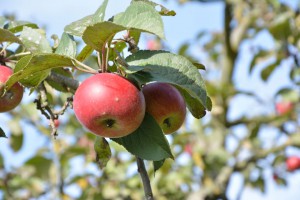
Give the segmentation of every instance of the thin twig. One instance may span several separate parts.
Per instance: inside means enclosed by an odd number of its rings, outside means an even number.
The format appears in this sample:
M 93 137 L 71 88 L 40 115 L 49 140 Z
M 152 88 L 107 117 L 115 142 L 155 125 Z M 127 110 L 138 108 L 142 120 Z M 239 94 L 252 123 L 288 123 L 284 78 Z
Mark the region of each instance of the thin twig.
M 146 170 L 144 162 L 141 158 L 137 157 L 136 156 L 137 160 L 138 171 L 141 177 L 143 185 L 144 191 L 145 196 L 146 200 L 154 200 L 154 199 L 150 182 L 148 174 Z

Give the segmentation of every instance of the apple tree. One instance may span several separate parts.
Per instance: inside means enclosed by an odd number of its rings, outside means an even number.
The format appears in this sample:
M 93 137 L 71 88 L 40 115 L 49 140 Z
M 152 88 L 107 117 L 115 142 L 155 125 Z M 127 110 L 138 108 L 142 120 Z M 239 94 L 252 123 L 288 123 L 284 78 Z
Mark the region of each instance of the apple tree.
M 1 124 L 1 143 L 8 142 L 4 138 L 9 138 L 10 148 L 15 152 L 19 152 L 28 140 L 34 140 L 31 135 L 25 134 L 27 127 L 31 127 L 35 132 L 43 133 L 44 140 L 33 156 L 23 161 L 20 167 L 10 169 L 1 155 L 1 176 L 0 188 L 4 199 L 57 198 L 74 198 L 68 191 L 75 183 L 82 189 L 78 199 L 98 199 L 133 198 L 130 193 L 142 183 L 144 190 L 144 196 L 148 199 L 153 199 L 153 194 L 144 160 L 152 164 L 152 175 L 162 167 L 167 159 L 174 160 L 174 155 L 165 134 L 174 133 L 183 125 L 187 108 L 193 117 L 200 120 L 211 107 L 211 102 L 206 93 L 206 87 L 198 68 L 203 66 L 183 56 L 162 50 L 141 50 L 138 45 L 142 33 L 152 34 L 162 39 L 165 39 L 162 17 L 177 14 L 163 6 L 150 1 L 133 0 L 127 9 L 105 21 L 104 18 L 108 0 L 105 0 L 95 13 L 66 25 L 63 33 L 60 37 L 56 35 L 51 36 L 53 41 L 49 41 L 45 30 L 32 22 L 13 20 L 7 17 L 0 17 L 0 40 L 1 44 L 0 55 L 0 77 L 1 85 L 0 110 L 8 119 L 8 124 Z M 141 178 L 141 182 L 132 185 L 126 181 L 130 177 L 123 176 L 122 180 L 114 182 L 113 175 L 109 175 L 109 171 L 120 165 L 124 166 L 119 173 L 126 174 L 125 170 L 134 158 Z M 87 164 L 98 165 L 97 175 L 92 175 L 91 171 L 72 175 L 72 159 L 83 157 Z M 112 180 L 110 184 L 118 184 L 117 192 L 110 192 L 115 187 L 105 182 Z M 118 154 L 125 150 L 131 154 L 122 157 Z M 94 185 L 93 189 L 85 189 L 90 186 Z M 33 142 L 41 143 L 42 139 Z M 21 103 L 24 88 L 24 98 Z M 137 192 L 137 198 L 141 198 Z

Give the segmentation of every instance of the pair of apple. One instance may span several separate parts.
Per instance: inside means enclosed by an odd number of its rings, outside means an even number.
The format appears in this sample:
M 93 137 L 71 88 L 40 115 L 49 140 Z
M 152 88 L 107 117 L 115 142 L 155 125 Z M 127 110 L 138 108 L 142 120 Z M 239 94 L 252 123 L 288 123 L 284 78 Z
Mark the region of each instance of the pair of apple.
M 160 82 L 149 83 L 143 87 L 141 91 L 128 80 L 121 76 L 113 73 L 99 73 L 83 81 L 76 91 L 74 97 L 73 106 L 76 117 L 81 123 L 85 127 L 95 134 L 105 137 L 115 138 L 125 136 L 135 131 L 141 124 L 144 118 L 146 112 L 152 115 L 162 129 L 165 134 L 168 134 L 178 130 L 184 121 L 186 113 L 186 105 L 184 99 L 176 88 L 169 84 Z
M 5 84 L 6 82 L 13 73 L 13 70 L 10 68 L 6 66 L 0 65 L 0 113 L 9 111 L 15 108 L 21 101 L 23 96 L 23 92 L 24 92 L 23 88 L 19 83 L 15 83 L 11 88 L 10 90 L 6 91 L 7 92 L 3 95 Z

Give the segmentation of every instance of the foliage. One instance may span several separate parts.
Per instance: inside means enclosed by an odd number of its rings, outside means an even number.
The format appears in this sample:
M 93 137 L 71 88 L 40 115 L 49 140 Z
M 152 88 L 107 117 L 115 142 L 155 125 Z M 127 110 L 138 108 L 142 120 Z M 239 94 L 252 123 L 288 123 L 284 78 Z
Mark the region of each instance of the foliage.
M 265 168 L 271 168 L 276 176 L 276 183 L 286 185 L 284 162 L 289 147 L 299 148 L 299 66 L 299 13 L 288 6 L 277 1 L 221 1 L 224 6 L 224 30 L 214 33 L 202 32 L 182 45 L 176 54 L 163 50 L 139 50 L 138 45 L 142 33 L 151 34 L 158 38 L 156 43 L 165 37 L 162 16 L 172 16 L 176 13 L 160 5 L 161 10 L 157 11 L 157 4 L 146 0 L 133 0 L 129 7 L 122 12 L 104 21 L 105 11 L 109 0 L 104 0 L 103 4 L 92 14 L 67 25 L 61 37 L 53 35 L 54 43 L 49 42 L 45 31 L 36 24 L 30 22 L 11 20 L 0 16 L 0 62 L 14 68 L 14 73 L 6 84 L 6 91 L 15 83 L 19 82 L 29 90 L 29 98 L 18 107 L 5 115 L 9 122 L 0 126 L 0 142 L 16 153 L 21 152 L 29 142 L 38 137 L 36 152 L 31 152 L 30 159 L 18 161 L 19 166 L 10 169 L 6 160 L 8 155 L 0 155 L 0 191 L 5 199 L 55 198 L 68 199 L 141 199 L 143 195 L 142 183 L 139 179 L 134 162 L 135 156 L 145 159 L 154 195 L 157 199 L 187 199 L 195 197 L 205 199 L 228 199 L 227 192 L 232 175 L 237 172 L 243 176 L 244 186 L 250 186 L 265 191 Z M 184 97 L 191 115 L 182 129 L 167 138 L 150 115 L 146 116 L 141 126 L 131 135 L 113 140 L 97 137 L 83 129 L 74 116 L 72 109 L 72 96 L 80 81 L 99 71 L 107 71 L 119 73 L 141 86 L 152 81 L 161 81 L 170 83 L 176 87 Z M 241 67 L 247 69 L 248 76 L 258 76 L 266 83 L 271 82 L 274 75 L 283 67 L 289 67 L 289 86 L 282 85 L 278 88 L 272 88 L 274 95 L 271 100 L 262 100 L 257 91 L 243 90 L 235 81 Z M 291 101 L 293 108 L 282 114 L 274 109 L 270 112 L 251 114 L 253 109 L 235 119 L 230 119 L 230 111 L 236 107 L 231 99 L 243 96 L 260 104 L 273 105 Z M 277 138 L 266 144 L 262 135 L 266 127 L 272 127 L 278 131 Z M 243 55 L 245 43 L 249 48 L 250 62 L 240 66 L 238 60 Z M 205 60 L 200 61 L 206 65 L 199 64 L 199 58 L 191 52 L 200 46 L 205 51 Z M 262 37 L 272 38 L 273 47 L 268 48 L 262 43 L 251 42 Z M 55 128 L 54 122 L 57 118 L 61 121 L 60 126 Z M 198 70 L 204 70 L 205 82 Z M 118 37 L 119 32 L 126 33 L 122 39 Z M 240 127 L 244 134 L 237 131 Z M 230 140 L 235 146 L 228 145 Z

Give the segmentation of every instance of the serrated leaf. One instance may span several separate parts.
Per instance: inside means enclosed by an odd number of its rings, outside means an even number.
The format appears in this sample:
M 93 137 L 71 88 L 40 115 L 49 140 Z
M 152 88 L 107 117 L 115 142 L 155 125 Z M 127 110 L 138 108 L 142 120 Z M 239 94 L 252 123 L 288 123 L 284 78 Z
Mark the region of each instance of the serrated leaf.
M 94 144 L 94 148 L 96 155 L 96 161 L 101 170 L 102 169 L 106 166 L 111 157 L 111 152 L 110 147 L 108 143 L 105 138 L 98 136 L 97 136 Z
M 91 15 L 87 16 L 70 24 L 66 26 L 65 25 L 64 32 L 65 32 L 71 35 L 78 36 L 82 36 L 82 35 L 86 28 L 87 27 L 92 24 L 93 16 L 94 15 Z
M 158 161 L 153 161 L 154 173 L 162 167 L 165 161 L 165 159 Z
M 106 43 L 110 39 L 117 33 L 123 30 L 126 30 L 126 28 L 122 26 L 115 24 L 111 22 L 102 22 L 98 23 L 88 27 L 84 32 L 82 38 L 86 44 L 90 46 L 96 50 L 100 52 L 102 51 L 102 48 Z
M 66 26 L 65 25 L 64 31 L 69 34 L 72 35 L 78 36 L 82 36 L 86 28 L 91 25 L 96 23 L 101 22 L 104 20 L 106 7 L 107 7 L 108 0 L 104 0 L 104 1 L 102 4 L 93 15 L 90 15 L 85 17 L 70 24 Z
M 15 83 L 19 81 L 25 84 L 30 87 L 34 87 L 40 84 L 41 81 L 45 79 L 50 72 L 50 70 L 54 68 L 70 66 L 74 66 L 72 59 L 66 56 L 55 54 L 35 54 L 37 55 L 32 55 L 26 56 L 20 59 L 15 68 L 14 73 L 9 79 L 6 84 L 7 89 L 8 89 Z
M 163 39 L 164 37 L 165 39 L 164 32 L 163 23 L 162 19 L 160 15 L 154 8 L 154 7 L 144 2 L 139 1 L 137 2 L 132 2 L 129 7 L 125 10 L 125 12 L 114 17 L 113 22 L 129 29 L 137 29 L 146 32 L 152 33 L 158 36 Z
M 36 156 L 30 159 L 26 162 L 25 161 L 24 165 L 31 166 L 34 168 L 35 172 L 35 176 L 46 179 L 49 178 L 49 172 L 52 161 L 51 160 L 39 155 Z
M 39 27 L 35 24 L 27 21 L 10 21 L 7 25 L 7 29 L 13 33 L 16 33 L 22 31 L 24 27 L 29 27 L 37 29 Z
M 169 158 L 173 158 L 168 142 L 160 127 L 159 126 L 151 115 L 146 113 L 143 121 L 139 128 L 131 134 L 127 136 L 119 138 L 113 138 L 112 140 L 125 147 L 128 151 L 134 155 L 146 160 L 159 161 L 163 159 Z
M 5 42 L 9 42 L 14 43 L 23 44 L 22 41 L 11 32 L 7 30 L 1 29 L 0 30 L 0 43 Z
M 77 60 L 81 62 L 83 62 L 86 58 L 90 56 L 94 50 L 91 46 L 87 45 L 86 45 L 76 57 Z
M 198 70 L 189 60 L 182 56 L 177 55 L 164 51 L 138 51 L 138 52 L 127 57 L 126 60 L 130 66 L 127 68 L 130 70 L 135 70 L 133 76 L 137 78 L 146 82 L 154 81 L 167 82 L 173 84 L 181 93 L 185 99 L 187 106 L 195 118 L 200 118 L 205 115 L 206 100 L 207 98 L 206 90 L 204 82 Z
M 22 33 L 21 31 L 20 39 L 23 43 L 26 48 L 30 51 L 34 53 L 51 53 L 52 51 L 52 49 L 48 40 L 47 40 L 45 31 L 41 29 L 35 29 L 28 27 L 24 27 Z
M 6 134 L 5 133 L 1 127 L 0 128 L 0 139 L 2 137 L 7 138 Z
M 62 35 L 61 39 L 57 48 L 55 52 L 57 54 L 68 56 L 72 58 L 74 58 L 76 56 L 76 52 L 77 48 L 76 43 L 73 36 L 68 34 L 64 32 Z

